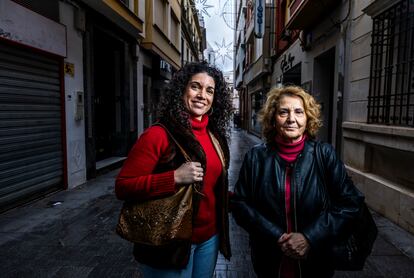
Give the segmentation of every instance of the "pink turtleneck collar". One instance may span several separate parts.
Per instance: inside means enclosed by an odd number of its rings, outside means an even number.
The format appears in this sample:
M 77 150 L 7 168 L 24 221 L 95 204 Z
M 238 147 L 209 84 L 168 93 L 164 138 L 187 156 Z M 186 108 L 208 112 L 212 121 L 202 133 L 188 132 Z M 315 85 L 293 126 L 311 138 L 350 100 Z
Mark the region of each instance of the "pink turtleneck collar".
M 276 136 L 275 140 L 278 147 L 277 153 L 278 151 L 278 153 L 282 158 L 283 159 L 289 163 L 290 163 L 294 162 L 299 154 L 303 150 L 307 136 L 305 133 L 302 138 L 302 139 L 297 142 L 293 143 L 289 143 L 283 140 L 280 136 Z
M 209 120 L 209 119 L 208 115 L 203 115 L 202 119 L 200 120 L 197 119 L 193 117 L 189 118 L 191 119 L 191 125 L 194 132 L 201 133 L 206 133 Z

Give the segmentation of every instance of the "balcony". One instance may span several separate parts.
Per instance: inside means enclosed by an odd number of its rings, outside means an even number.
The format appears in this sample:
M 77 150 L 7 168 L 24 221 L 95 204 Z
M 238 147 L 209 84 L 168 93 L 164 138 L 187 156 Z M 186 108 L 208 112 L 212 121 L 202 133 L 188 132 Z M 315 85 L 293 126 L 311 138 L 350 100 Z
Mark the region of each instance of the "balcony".
M 139 17 L 140 11 L 139 13 L 138 8 L 143 8 L 146 6 L 141 4 L 137 7 L 136 13 L 126 6 L 123 2 L 119 1 L 109 0 L 111 1 L 103 1 L 93 0 L 95 1 L 87 0 L 80 0 L 84 3 L 105 16 L 114 23 L 134 37 L 139 37 L 143 34 L 144 25 L 143 18 Z
M 329 13 L 336 6 L 342 1 L 338 0 L 317 0 L 319 1 L 311 0 L 296 0 L 294 5 L 289 6 L 290 12 L 290 16 L 287 23 L 285 27 L 286 29 L 295 30 L 307 30 L 321 21 L 327 13 Z
M 252 64 L 246 69 L 245 68 L 244 76 L 244 80 L 247 85 L 254 81 L 259 77 L 270 72 L 270 59 L 269 59 L 262 56 Z

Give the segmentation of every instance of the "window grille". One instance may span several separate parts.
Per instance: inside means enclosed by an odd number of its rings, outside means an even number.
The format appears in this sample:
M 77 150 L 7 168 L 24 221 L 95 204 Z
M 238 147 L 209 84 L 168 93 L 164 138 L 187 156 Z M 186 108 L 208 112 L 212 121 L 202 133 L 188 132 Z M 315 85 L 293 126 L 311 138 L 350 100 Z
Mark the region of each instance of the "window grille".
M 368 123 L 382 124 L 414 127 L 414 17 L 414 1 L 410 0 L 403 0 L 398 3 L 379 15 L 373 18 L 371 66 L 370 71 L 370 87 L 368 101 Z

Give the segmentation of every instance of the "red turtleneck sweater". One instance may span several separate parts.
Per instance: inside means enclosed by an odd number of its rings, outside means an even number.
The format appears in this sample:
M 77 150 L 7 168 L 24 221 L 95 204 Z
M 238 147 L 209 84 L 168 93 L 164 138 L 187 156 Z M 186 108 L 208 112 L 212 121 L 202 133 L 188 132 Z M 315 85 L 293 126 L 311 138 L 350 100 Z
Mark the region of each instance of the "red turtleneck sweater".
M 202 193 L 205 195 L 201 200 L 198 214 L 193 227 L 193 242 L 202 242 L 208 239 L 216 233 L 216 198 L 214 190 L 217 180 L 220 176 L 222 171 L 222 165 L 219 157 L 213 145 L 210 137 L 207 131 L 208 116 L 204 116 L 201 122 L 195 119 L 192 120 L 192 126 L 194 134 L 202 146 L 206 156 L 206 169 L 203 182 L 203 189 Z
M 306 135 L 304 135 L 300 141 L 293 143 L 288 143 L 278 136 L 275 138 L 278 148 L 277 152 L 282 159 L 289 163 L 286 170 L 285 191 L 285 210 L 287 222 L 287 233 L 292 233 L 292 220 L 291 195 L 291 183 L 292 169 L 291 164 L 295 162 L 299 153 L 303 150 L 306 139 Z M 281 271 L 280 273 L 282 278 L 295 278 L 295 261 L 287 257 L 282 258 Z
M 154 126 L 147 129 L 139 138 L 131 150 L 116 180 L 115 192 L 118 198 L 122 200 L 134 198 L 137 199 L 145 199 L 172 194 L 176 191 L 176 186 L 174 182 L 174 171 L 170 171 L 158 174 L 152 174 L 159 158 L 166 154 L 168 150 L 169 142 L 166 131 L 161 126 Z M 208 117 L 206 114 L 201 121 L 194 119 L 191 120 L 191 125 L 195 136 L 203 148 L 206 155 L 206 172 L 204 173 L 203 188 L 203 193 L 205 196 L 201 200 L 198 214 L 193 227 L 193 235 L 192 242 L 197 243 L 202 242 L 208 239 L 217 232 L 216 217 L 216 197 L 214 193 L 214 188 L 222 170 L 222 165 L 209 136 L 207 131 Z

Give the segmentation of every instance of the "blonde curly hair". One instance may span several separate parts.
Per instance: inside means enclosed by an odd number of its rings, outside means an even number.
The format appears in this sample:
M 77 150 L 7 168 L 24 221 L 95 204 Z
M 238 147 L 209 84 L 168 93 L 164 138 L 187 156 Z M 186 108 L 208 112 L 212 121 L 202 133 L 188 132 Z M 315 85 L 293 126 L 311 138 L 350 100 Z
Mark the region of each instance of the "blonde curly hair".
M 298 86 L 286 86 L 279 88 L 273 88 L 268 92 L 266 101 L 259 113 L 259 120 L 262 126 L 262 133 L 266 141 L 269 143 L 273 142 L 277 133 L 275 126 L 275 121 L 277 109 L 278 108 L 282 97 L 287 96 L 299 97 L 303 100 L 304 108 L 307 118 L 307 123 L 305 131 L 310 138 L 315 138 L 318 131 L 322 124 L 320 116 L 320 106 L 315 99 L 302 88 Z

